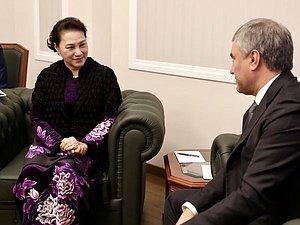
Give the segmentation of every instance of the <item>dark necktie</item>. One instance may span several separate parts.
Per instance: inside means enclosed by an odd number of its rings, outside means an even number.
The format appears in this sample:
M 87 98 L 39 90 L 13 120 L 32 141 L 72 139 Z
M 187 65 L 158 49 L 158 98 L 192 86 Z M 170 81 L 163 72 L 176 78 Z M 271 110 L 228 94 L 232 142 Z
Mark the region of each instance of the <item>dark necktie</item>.
M 251 120 L 254 113 L 255 108 L 258 106 L 255 102 L 255 100 L 252 105 L 250 107 L 248 111 L 248 113 L 247 124 L 245 125 L 249 124 L 249 123 Z

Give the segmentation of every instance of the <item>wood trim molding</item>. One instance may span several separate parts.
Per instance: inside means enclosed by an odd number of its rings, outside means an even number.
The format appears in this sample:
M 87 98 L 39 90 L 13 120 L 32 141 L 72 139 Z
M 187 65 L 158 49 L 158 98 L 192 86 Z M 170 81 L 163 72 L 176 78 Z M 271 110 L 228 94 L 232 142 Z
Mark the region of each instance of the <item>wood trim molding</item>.
M 165 169 L 160 167 L 158 167 L 154 165 L 146 163 L 146 172 L 151 174 L 154 175 L 159 176 L 157 177 L 165 178 Z
M 1 43 L 2 48 L 5 49 L 14 49 L 19 52 L 21 53 L 22 57 L 21 56 L 20 70 L 20 74 L 18 86 L 21 87 L 26 87 L 27 74 L 28 64 L 29 50 L 22 46 L 22 45 L 15 43 Z
M 211 67 L 191 65 L 179 62 L 177 63 L 172 62 L 172 60 L 163 61 L 159 59 L 146 59 L 137 55 L 137 49 L 138 41 L 137 37 L 139 37 L 138 23 L 140 19 L 137 12 L 138 10 L 138 0 L 129 0 L 129 36 L 128 67 L 129 69 L 147 72 L 156 73 L 164 75 L 169 75 L 200 79 L 229 83 L 235 83 L 234 76 L 231 75 L 228 70 Z M 153 2 L 154 6 L 156 4 Z

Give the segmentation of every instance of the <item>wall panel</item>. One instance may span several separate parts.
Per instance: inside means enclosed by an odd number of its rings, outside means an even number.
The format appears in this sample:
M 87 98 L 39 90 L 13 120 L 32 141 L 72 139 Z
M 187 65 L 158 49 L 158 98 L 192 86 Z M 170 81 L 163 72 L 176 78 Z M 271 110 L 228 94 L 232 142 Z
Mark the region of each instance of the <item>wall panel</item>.
M 247 4 L 243 1 L 235 0 L 222 1 L 216 0 L 207 1 L 191 0 L 186 1 L 182 0 L 131 0 L 130 23 L 130 57 L 129 68 L 134 69 L 198 78 L 229 82 L 234 82 L 234 79 L 229 74 L 229 69 L 231 61 L 229 54 L 231 46 L 231 38 L 236 29 L 245 22 L 253 18 L 260 17 L 266 17 L 274 19 L 288 26 L 294 36 L 294 40 L 298 40 L 300 33 L 300 28 L 293 18 L 297 18 L 298 1 L 294 0 L 287 1 L 271 0 L 262 1 L 256 0 L 251 1 L 251 4 Z M 298 46 L 298 41 L 295 41 L 295 46 Z M 299 68 L 299 62 L 296 66 Z M 295 57 L 300 54 L 296 53 Z

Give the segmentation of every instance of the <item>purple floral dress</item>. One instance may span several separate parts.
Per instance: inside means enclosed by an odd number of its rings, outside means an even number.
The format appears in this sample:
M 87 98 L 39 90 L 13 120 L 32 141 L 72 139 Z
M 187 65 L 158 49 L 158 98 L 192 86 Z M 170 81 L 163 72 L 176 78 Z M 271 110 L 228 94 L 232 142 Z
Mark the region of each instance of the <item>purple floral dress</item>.
M 84 197 L 84 193 L 89 187 L 89 185 L 87 173 L 91 163 L 91 161 L 88 156 L 78 157 L 72 157 L 75 159 L 69 160 L 70 156 L 67 156 L 65 153 L 59 152 L 54 155 L 50 152 L 48 148 L 34 145 L 31 145 L 25 157 L 28 159 L 32 159 L 41 154 L 45 157 L 55 159 L 52 164 L 49 159 L 45 160 L 49 162 L 46 167 L 41 166 L 37 164 L 28 164 L 23 170 L 22 175 L 26 177 L 14 186 L 13 191 L 17 199 L 23 203 L 23 220 L 24 224 L 44 224 L 67 225 L 75 224 L 74 223 L 76 216 L 75 212 L 79 209 L 79 202 Z M 114 121 L 114 118 L 109 118 L 96 126 L 90 133 L 86 135 L 85 139 L 100 144 L 104 137 L 110 130 L 110 128 Z M 49 137 L 45 135 L 45 131 L 40 127 L 38 127 L 36 132 L 42 136 L 44 141 L 52 144 Z M 55 170 L 50 174 L 51 180 L 47 177 L 49 170 L 48 165 L 54 164 L 50 171 Z M 41 187 L 38 183 L 39 182 L 46 184 Z M 40 181 L 48 179 L 45 183 Z M 25 172 L 30 170 L 30 174 Z M 80 166 L 85 163 L 84 167 Z
M 82 215 L 85 215 L 88 210 L 88 202 L 86 198 L 89 188 L 89 173 L 93 159 L 89 154 L 82 156 L 70 156 L 60 150 L 59 145 L 64 137 L 45 120 L 42 108 L 38 103 L 33 101 L 32 112 L 32 124 L 36 137 L 25 157 L 25 164 L 18 180 L 13 189 L 17 204 L 20 210 L 23 224 L 48 224 L 63 225 L 84 224 Z M 88 151 L 99 151 L 102 141 L 104 140 L 115 120 L 116 115 L 112 114 L 99 123 L 79 141 L 84 142 L 88 144 Z M 67 78 L 64 94 L 64 113 L 71 116 L 74 111 L 79 85 L 79 79 Z

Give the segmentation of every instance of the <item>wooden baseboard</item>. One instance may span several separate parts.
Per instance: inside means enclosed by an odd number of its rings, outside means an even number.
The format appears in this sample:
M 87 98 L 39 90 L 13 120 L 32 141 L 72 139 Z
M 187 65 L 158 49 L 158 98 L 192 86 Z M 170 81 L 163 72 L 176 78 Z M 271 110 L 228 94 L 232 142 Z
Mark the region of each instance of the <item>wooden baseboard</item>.
M 164 168 L 159 167 L 149 164 L 146 163 L 146 172 L 151 174 L 154 175 L 164 178 L 165 178 L 165 172 Z

